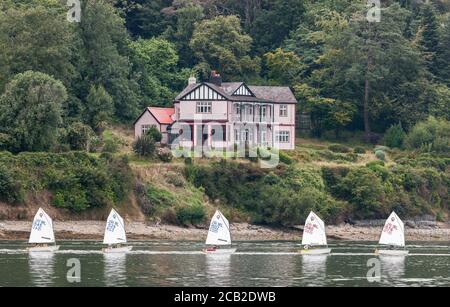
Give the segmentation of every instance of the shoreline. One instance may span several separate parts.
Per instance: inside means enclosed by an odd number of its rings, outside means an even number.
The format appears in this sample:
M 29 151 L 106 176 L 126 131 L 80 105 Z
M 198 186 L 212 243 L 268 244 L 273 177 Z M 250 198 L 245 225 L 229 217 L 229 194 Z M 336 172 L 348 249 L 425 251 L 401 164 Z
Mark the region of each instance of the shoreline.
M 131 222 L 127 224 L 127 235 L 129 240 L 155 240 L 178 241 L 202 241 L 206 238 L 207 228 L 187 228 L 170 225 L 153 225 L 149 223 L 141 222 Z M 301 229 L 280 229 L 244 223 L 236 223 L 231 225 L 231 230 L 234 241 L 297 241 L 301 239 L 302 233 Z M 55 222 L 54 228 L 55 232 L 55 236 L 57 240 L 102 240 L 104 231 L 105 223 L 102 221 L 65 221 L 61 222 Z M 327 226 L 327 235 L 329 240 L 342 241 L 378 241 L 382 227 L 369 227 L 353 226 L 346 224 L 337 226 Z M 422 241 L 426 242 L 439 241 L 441 242 L 450 241 L 450 228 L 442 226 L 441 227 L 411 228 L 405 228 L 406 241 Z M 27 240 L 29 236 L 31 226 L 31 222 L 25 221 L 0 221 L 0 240 Z

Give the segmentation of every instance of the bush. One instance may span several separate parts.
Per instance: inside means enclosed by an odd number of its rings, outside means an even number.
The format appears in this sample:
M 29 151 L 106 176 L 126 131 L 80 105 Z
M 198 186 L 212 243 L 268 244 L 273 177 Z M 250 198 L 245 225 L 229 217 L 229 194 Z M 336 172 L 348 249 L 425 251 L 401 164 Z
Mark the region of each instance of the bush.
M 146 136 L 147 136 L 155 142 L 157 143 L 161 142 L 162 138 L 162 135 L 158 129 L 154 126 L 153 126 L 147 131 Z
M 155 155 L 156 147 L 155 141 L 151 138 L 146 135 L 139 137 L 133 144 L 133 149 L 136 154 L 140 156 L 147 157 L 152 157 Z
M 389 147 L 394 148 L 401 148 L 402 146 L 406 135 L 400 123 L 396 125 L 392 125 L 386 132 L 384 136 L 384 144 Z
M 333 144 L 328 147 L 329 150 L 336 153 L 347 153 L 351 152 L 351 149 L 346 146 L 339 144 Z
M 204 208 L 202 205 L 195 205 L 191 206 L 180 206 L 176 208 L 176 216 L 179 223 L 183 225 L 194 225 L 199 224 L 204 222 L 206 215 Z
M 377 150 L 375 153 L 376 158 L 382 161 L 385 161 L 386 156 L 384 151 L 382 150 Z
M 284 152 L 280 150 L 279 153 L 279 161 L 287 165 L 289 165 L 293 163 L 294 162 L 292 158 L 287 154 Z
M 88 126 L 80 122 L 73 122 L 67 129 L 66 138 L 67 142 L 72 150 L 82 150 L 89 151 L 90 147 L 90 141 L 95 135 L 94 131 Z
M 173 160 L 173 156 L 171 150 L 168 148 L 159 148 L 157 151 L 158 158 L 163 162 L 169 163 L 170 162 Z
M 16 179 L 11 171 L 4 165 L 0 165 L 0 200 L 9 203 L 21 203 L 24 199 L 24 193 L 21 182 Z
M 361 217 L 366 218 L 377 217 L 381 210 L 382 205 L 381 200 L 384 194 L 384 189 L 380 178 L 370 170 L 366 168 L 358 168 L 350 171 L 337 185 L 340 191 L 340 196 L 348 201 L 355 206 L 355 213 Z
M 444 119 L 437 119 L 433 117 L 429 117 L 426 121 L 420 122 L 414 126 L 412 130 L 407 135 L 405 139 L 405 148 L 412 150 L 419 150 L 425 152 L 433 152 L 441 154 L 448 154 L 450 151 L 450 122 Z
M 364 147 L 358 146 L 354 148 L 354 153 L 359 154 L 364 154 L 366 153 L 366 149 Z
M 173 185 L 176 187 L 184 187 L 186 184 L 186 182 L 184 178 L 181 174 L 171 171 L 169 171 L 164 175 L 168 183 Z

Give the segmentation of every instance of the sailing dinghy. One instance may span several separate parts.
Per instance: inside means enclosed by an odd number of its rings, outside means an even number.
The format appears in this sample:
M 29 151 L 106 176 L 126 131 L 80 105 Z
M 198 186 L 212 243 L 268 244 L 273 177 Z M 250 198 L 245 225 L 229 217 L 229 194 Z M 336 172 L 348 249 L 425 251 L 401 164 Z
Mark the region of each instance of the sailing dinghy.
M 60 247 L 55 245 L 55 240 L 52 220 L 45 212 L 41 207 L 39 209 L 34 218 L 31 231 L 29 240 L 29 244 L 33 245 L 28 248 L 28 251 L 33 252 L 50 252 L 57 251 Z
M 383 229 L 379 242 L 380 248 L 374 252 L 379 255 L 396 256 L 406 256 L 409 252 L 405 248 L 404 224 L 394 211 L 387 220 Z
M 211 221 L 207 238 L 205 243 L 208 247 L 203 250 L 204 253 L 211 254 L 232 254 L 237 250 L 231 248 L 231 236 L 228 221 L 218 209 L 214 215 Z
M 104 239 L 103 244 L 107 244 L 109 246 L 103 249 L 103 252 L 108 253 L 124 253 L 128 252 L 132 250 L 132 246 L 122 246 L 122 244 L 126 244 L 127 242 L 123 219 L 113 208 L 108 217 L 105 229 Z
M 306 220 L 303 233 L 302 244 L 303 249 L 301 250 L 301 254 L 308 255 L 325 255 L 331 253 L 331 249 L 328 248 L 324 222 L 313 212 L 311 212 Z

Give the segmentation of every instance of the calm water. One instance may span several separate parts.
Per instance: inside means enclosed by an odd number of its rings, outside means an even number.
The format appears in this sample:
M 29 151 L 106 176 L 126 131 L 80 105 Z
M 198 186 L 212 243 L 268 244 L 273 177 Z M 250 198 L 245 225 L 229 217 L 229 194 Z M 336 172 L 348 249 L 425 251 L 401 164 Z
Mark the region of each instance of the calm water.
M 204 247 L 201 243 L 183 242 L 133 242 L 134 251 L 126 255 L 103 255 L 100 251 L 102 245 L 94 242 L 71 241 L 59 242 L 61 250 L 52 255 L 31 256 L 25 250 L 26 246 L 24 242 L 0 242 L 0 286 L 203 286 L 393 286 L 450 286 L 450 251 L 449 244 L 438 243 L 422 244 L 409 243 L 410 256 L 404 257 L 380 258 L 382 282 L 370 284 L 365 277 L 368 270 L 367 261 L 375 256 L 370 254 L 376 248 L 374 243 L 335 242 L 330 245 L 333 249 L 331 256 L 302 256 L 296 253 L 298 247 L 297 242 L 237 242 L 238 252 L 229 256 L 206 255 L 199 252 Z M 67 259 L 78 258 L 81 264 L 81 283 L 71 285 L 67 280 Z

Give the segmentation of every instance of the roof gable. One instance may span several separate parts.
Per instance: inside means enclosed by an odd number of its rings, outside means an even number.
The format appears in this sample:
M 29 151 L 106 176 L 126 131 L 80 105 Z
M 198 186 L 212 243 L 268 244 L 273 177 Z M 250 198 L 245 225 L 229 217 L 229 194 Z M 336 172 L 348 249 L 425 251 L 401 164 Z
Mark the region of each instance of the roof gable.
M 227 100 L 227 99 L 224 94 L 210 85 L 206 83 L 202 83 L 188 91 L 182 96 L 177 100 L 193 100 L 197 101 L 202 100 Z
M 243 83 L 239 88 L 234 91 L 232 95 L 235 96 L 247 96 L 256 97 L 253 93 L 245 83 Z

